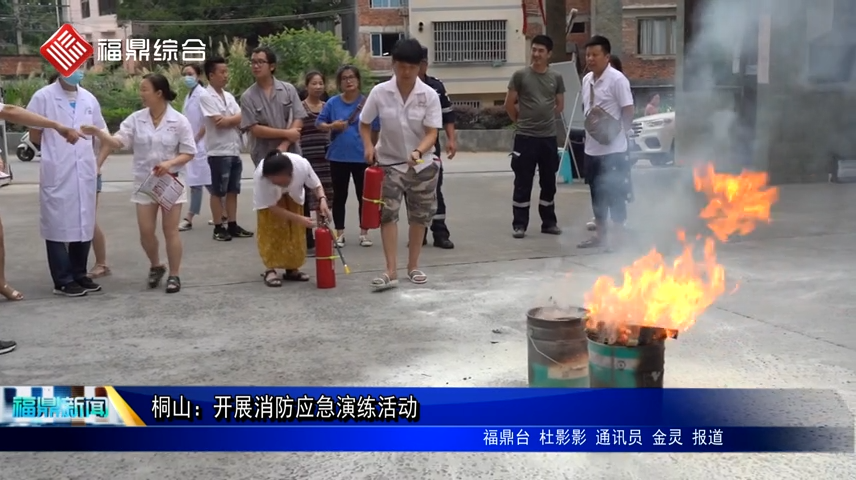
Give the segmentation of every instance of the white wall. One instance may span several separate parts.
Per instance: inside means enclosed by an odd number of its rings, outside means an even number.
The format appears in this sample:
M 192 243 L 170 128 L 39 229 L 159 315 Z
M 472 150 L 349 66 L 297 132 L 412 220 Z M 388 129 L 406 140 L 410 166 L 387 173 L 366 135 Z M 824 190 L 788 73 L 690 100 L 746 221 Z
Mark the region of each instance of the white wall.
M 520 0 L 495 0 L 486 5 L 484 1 L 472 0 L 410 0 L 410 10 L 409 27 L 411 35 L 429 48 L 429 52 L 434 52 L 432 22 L 445 21 L 478 21 L 503 20 L 507 21 L 506 43 L 507 47 L 506 62 L 500 66 L 477 64 L 429 65 L 430 74 L 442 80 L 451 95 L 477 95 L 506 93 L 508 80 L 514 71 L 526 65 L 528 53 L 527 41 L 523 31 L 523 14 Z M 433 62 L 433 53 L 429 53 L 429 59 Z M 418 28 L 421 22 L 423 31 Z

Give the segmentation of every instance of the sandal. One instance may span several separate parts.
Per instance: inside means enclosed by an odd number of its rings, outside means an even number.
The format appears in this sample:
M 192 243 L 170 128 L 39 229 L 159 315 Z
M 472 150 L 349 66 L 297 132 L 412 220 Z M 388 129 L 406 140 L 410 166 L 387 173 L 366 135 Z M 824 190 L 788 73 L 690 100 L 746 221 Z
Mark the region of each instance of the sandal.
M 287 270 L 282 276 L 283 281 L 306 282 L 310 280 L 310 276 L 305 273 L 298 270 Z
M 152 289 L 157 288 L 160 284 L 167 271 L 165 265 L 159 265 L 161 266 L 151 267 L 148 276 L 147 283 L 149 288 Z
M 419 285 L 427 283 L 428 279 L 426 275 L 421 270 L 415 269 L 409 272 L 408 275 L 409 278 L 412 283 Z
M 599 237 L 594 236 L 578 244 L 577 248 L 583 249 L 588 248 L 595 248 L 600 247 L 603 243 Z
M 269 287 L 282 287 L 282 280 L 278 276 L 276 270 L 271 269 L 261 274 L 264 280 L 265 285 Z
M 363 247 L 370 247 L 374 244 L 373 243 L 367 236 L 363 235 L 362 234 L 359 238 L 359 245 Z
M 93 267 L 87 275 L 91 279 L 95 279 L 108 276 L 112 273 L 110 269 L 107 265 L 101 264 L 97 264 L 93 266 Z
M 179 276 L 169 276 L 167 280 L 166 293 L 170 294 L 179 292 L 181 289 L 181 284 Z
M 371 285 L 375 292 L 380 292 L 392 289 L 398 287 L 398 279 L 393 279 L 386 273 L 381 276 L 372 280 Z
M 18 301 L 23 300 L 24 295 L 7 284 L 4 284 L 0 289 L 0 294 L 8 300 L 6 301 Z

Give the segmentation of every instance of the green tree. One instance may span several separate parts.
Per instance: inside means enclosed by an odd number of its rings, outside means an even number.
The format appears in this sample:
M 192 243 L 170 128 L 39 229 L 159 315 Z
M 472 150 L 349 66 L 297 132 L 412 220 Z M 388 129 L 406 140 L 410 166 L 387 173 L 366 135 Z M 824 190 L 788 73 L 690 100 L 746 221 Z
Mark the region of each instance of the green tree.
M 251 47 L 258 45 L 258 38 L 278 33 L 284 28 L 299 28 L 305 26 L 306 20 L 281 21 L 277 19 L 265 22 L 266 18 L 332 11 L 342 8 L 346 0 L 278 0 L 273 2 L 262 0 L 246 0 L 240 3 L 229 0 L 136 0 L 121 2 L 118 7 L 117 15 L 120 22 L 131 23 L 135 21 L 167 21 L 176 23 L 147 25 L 145 36 L 149 38 L 172 39 L 183 41 L 187 39 L 200 39 L 210 45 L 225 41 L 229 42 L 234 38 L 245 38 Z M 260 19 L 249 23 L 217 23 L 235 19 Z
M 38 49 L 59 27 L 57 17 L 57 0 L 0 0 L 0 53 L 11 55 L 22 54 L 38 54 Z

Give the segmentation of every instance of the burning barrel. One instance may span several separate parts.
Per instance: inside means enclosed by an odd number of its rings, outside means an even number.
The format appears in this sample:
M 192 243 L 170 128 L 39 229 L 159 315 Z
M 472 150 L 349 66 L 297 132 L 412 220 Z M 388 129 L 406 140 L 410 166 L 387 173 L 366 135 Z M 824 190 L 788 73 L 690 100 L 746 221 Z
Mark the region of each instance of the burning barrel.
M 590 378 L 591 388 L 663 388 L 665 341 L 669 338 L 677 338 L 677 331 L 650 327 L 629 327 L 611 335 L 605 334 L 602 327 L 587 331 Z
M 585 388 L 589 386 L 589 364 L 585 326 L 587 314 L 586 310 L 578 308 L 563 309 L 551 307 L 532 308 L 527 314 L 528 358 L 529 387 Z

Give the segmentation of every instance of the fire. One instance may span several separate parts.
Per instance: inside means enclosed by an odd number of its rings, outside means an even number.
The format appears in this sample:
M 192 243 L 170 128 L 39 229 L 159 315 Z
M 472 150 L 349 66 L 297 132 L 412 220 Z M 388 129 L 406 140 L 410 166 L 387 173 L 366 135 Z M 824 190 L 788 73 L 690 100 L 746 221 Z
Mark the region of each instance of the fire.
M 600 276 L 585 297 L 586 307 L 590 311 L 588 325 L 591 329 L 599 329 L 614 341 L 626 340 L 627 331 L 630 326 L 661 328 L 683 332 L 694 325 L 698 317 L 727 291 L 725 269 L 717 260 L 715 239 L 696 236 L 697 242 L 688 241 L 683 231 L 678 231 L 678 237 L 683 246 L 682 254 L 670 263 L 655 249 L 623 269 L 621 283 L 609 276 Z M 717 174 L 712 165 L 694 172 L 695 190 L 705 193 L 709 202 L 700 215 L 708 224 L 716 239 L 723 242 L 735 234 L 744 235 L 754 230 L 759 221 L 770 222 L 770 208 L 778 199 L 778 189 L 767 187 L 767 174 L 744 172 L 739 175 Z M 696 259 L 698 243 L 703 245 L 701 257 Z
M 725 242 L 734 234 L 745 235 L 753 232 L 758 222 L 771 223 L 771 207 L 778 199 L 778 188 L 767 186 L 768 176 L 765 172 L 751 172 L 745 171 L 738 175 L 733 175 L 716 173 L 712 165 L 707 165 L 705 169 L 699 168 L 694 171 L 695 189 L 708 197 L 709 203 L 700 214 L 700 218 L 707 221 L 709 227 L 718 241 Z

